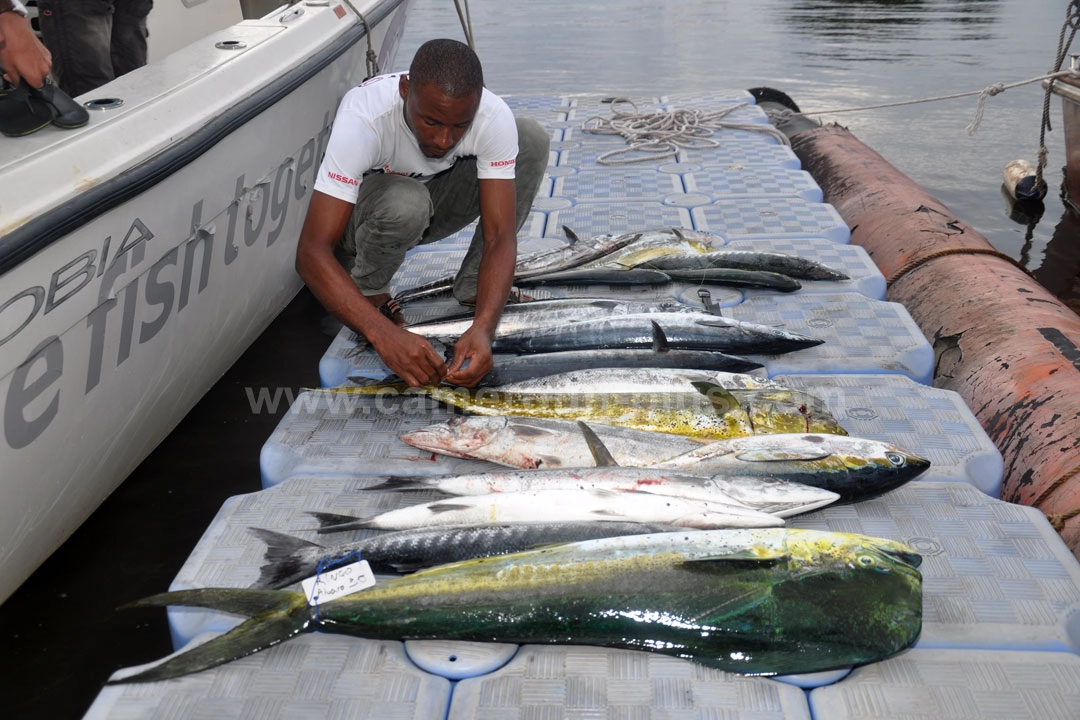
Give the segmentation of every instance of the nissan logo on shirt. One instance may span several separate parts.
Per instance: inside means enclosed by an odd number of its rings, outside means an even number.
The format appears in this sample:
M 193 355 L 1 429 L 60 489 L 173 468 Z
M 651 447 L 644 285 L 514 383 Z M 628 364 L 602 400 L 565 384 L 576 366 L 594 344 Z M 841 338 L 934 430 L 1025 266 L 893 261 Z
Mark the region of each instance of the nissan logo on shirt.
M 359 185 L 359 181 L 355 179 L 330 171 L 329 170 L 327 174 L 330 179 L 350 185 Z

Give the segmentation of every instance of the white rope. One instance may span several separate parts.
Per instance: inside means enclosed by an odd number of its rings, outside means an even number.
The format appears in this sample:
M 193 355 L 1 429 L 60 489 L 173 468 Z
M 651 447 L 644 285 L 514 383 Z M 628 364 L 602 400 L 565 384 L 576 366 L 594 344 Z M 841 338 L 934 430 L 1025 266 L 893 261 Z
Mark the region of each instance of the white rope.
M 779 114 L 802 115 L 807 116 L 812 115 L 837 114 L 903 106 L 954 99 L 978 95 L 979 99 L 976 108 L 974 118 L 966 129 L 969 134 L 975 134 L 982 120 L 985 102 L 987 98 L 1001 93 L 1006 90 L 1028 84 L 1064 77 L 1080 78 L 1080 73 L 1072 70 L 1064 70 L 1013 83 L 996 83 L 981 90 L 964 92 L 948 95 L 873 105 L 848 108 L 840 108 L 824 110 L 806 111 L 799 113 L 788 112 Z
M 612 118 L 592 116 L 582 122 L 582 131 L 594 134 L 619 135 L 627 139 L 628 146 L 603 153 L 597 160 L 598 164 L 611 165 L 650 161 L 674 156 L 681 148 L 694 149 L 719 147 L 720 142 L 713 137 L 719 130 L 728 129 L 752 131 L 770 135 L 786 146 L 790 143 L 784 134 L 771 125 L 727 122 L 721 119 L 749 103 L 741 103 L 710 111 L 689 108 L 639 113 L 635 104 L 627 98 L 614 98 L 611 103 Z M 635 112 L 625 112 L 618 109 L 618 104 L 629 104 Z M 631 153 L 645 153 L 637 157 L 617 157 Z

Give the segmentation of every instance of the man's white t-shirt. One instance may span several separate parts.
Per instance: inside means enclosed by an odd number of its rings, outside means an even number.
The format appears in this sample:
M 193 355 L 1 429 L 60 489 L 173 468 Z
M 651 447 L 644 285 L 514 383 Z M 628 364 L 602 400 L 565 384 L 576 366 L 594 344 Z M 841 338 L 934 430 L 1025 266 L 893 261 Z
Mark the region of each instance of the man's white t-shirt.
M 404 103 L 399 92 L 400 73 L 375 77 L 347 92 L 340 103 L 325 154 L 315 184 L 315 190 L 352 203 L 356 202 L 364 175 L 375 172 L 384 172 L 407 175 L 423 182 L 448 169 L 460 158 L 476 157 L 478 179 L 514 179 L 518 146 L 516 122 L 510 109 L 502 99 L 484 88 L 474 121 L 456 146 L 442 158 L 429 158 L 424 155 L 404 119 Z

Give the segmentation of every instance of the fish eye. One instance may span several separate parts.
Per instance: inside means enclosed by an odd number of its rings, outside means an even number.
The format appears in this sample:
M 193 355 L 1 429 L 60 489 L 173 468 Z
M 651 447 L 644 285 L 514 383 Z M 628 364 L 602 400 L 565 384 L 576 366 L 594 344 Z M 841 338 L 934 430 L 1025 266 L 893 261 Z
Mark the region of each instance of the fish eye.
M 906 464 L 905 458 L 901 454 L 894 452 L 888 452 L 884 454 L 886 458 L 893 466 L 898 467 L 902 466 Z
M 869 567 L 874 565 L 875 561 L 873 557 L 868 555 L 860 555 L 856 557 L 856 562 L 860 565 L 864 567 Z

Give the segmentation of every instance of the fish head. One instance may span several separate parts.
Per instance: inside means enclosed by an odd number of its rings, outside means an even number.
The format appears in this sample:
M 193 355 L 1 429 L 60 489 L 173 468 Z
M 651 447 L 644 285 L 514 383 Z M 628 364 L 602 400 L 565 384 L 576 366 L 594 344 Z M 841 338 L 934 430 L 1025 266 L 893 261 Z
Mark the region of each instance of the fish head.
M 773 588 L 773 600 L 792 611 L 783 622 L 795 631 L 800 627 L 811 629 L 838 649 L 845 648 L 857 663 L 878 660 L 913 644 L 922 629 L 922 576 L 918 568 L 921 558 L 913 548 L 893 540 L 848 533 L 788 530 L 786 547 L 794 567 L 788 580 Z
M 406 432 L 400 436 L 401 440 L 415 447 L 457 457 L 468 458 L 475 457 L 485 447 L 494 442 L 501 432 L 507 428 L 509 418 L 502 416 L 454 416 L 446 421 Z
M 921 581 L 921 575 L 918 570 L 922 557 L 916 550 L 899 541 L 853 533 L 789 529 L 785 541 L 786 550 L 792 561 L 813 572 L 828 572 L 849 571 L 899 575 Z
M 863 439 L 850 445 L 852 451 L 838 450 L 837 454 L 844 464 L 853 474 L 876 480 L 881 483 L 880 492 L 884 492 L 895 488 L 918 476 L 930 467 L 930 461 L 913 452 L 893 443 Z

